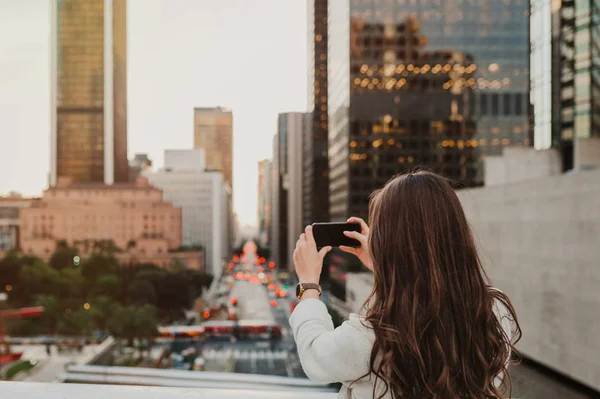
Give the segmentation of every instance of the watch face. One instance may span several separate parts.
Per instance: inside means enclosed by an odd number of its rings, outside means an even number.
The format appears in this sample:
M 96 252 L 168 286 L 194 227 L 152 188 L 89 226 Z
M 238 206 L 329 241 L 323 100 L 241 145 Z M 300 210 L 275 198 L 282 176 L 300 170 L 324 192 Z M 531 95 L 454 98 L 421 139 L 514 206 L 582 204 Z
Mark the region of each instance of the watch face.
M 299 297 L 300 295 L 301 289 L 301 285 L 299 284 L 297 284 L 296 289 L 296 297 Z

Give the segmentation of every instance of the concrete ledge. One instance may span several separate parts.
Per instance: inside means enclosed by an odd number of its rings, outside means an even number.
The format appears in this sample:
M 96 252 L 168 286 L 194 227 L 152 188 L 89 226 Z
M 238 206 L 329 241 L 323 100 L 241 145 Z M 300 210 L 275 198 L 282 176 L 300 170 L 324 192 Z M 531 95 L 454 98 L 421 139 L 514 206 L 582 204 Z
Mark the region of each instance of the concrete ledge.
M 104 399 L 108 398 L 115 399 L 223 399 L 227 398 L 234 399 L 306 399 L 306 392 L 300 391 L 291 392 L 279 391 L 215 389 L 163 388 L 155 387 L 144 387 L 74 384 L 50 384 L 15 382 L 0 382 L 0 390 L 2 397 L 11 398 L 46 399 L 77 399 L 81 398 L 92 399 Z M 335 399 L 338 393 L 322 393 L 314 392 L 310 394 L 310 399 Z

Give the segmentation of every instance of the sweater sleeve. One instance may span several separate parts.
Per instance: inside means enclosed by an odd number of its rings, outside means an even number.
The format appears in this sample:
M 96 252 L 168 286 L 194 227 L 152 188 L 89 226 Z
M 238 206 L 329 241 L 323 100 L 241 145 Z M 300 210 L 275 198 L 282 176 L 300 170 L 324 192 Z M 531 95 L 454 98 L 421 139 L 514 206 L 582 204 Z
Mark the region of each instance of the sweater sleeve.
M 357 315 L 351 314 L 348 320 L 335 329 L 331 318 L 325 305 L 319 299 L 306 299 L 297 305 L 290 318 L 290 322 L 298 350 L 301 363 L 304 371 L 311 380 L 324 383 L 353 381 L 369 374 L 369 363 L 374 337 L 373 331 L 365 325 Z

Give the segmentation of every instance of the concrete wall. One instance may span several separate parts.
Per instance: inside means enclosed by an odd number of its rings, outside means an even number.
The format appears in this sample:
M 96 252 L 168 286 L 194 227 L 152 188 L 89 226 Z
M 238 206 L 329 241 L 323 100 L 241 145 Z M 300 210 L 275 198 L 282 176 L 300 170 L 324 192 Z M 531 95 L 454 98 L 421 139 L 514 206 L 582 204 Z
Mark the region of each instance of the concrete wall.
M 553 150 L 537 151 L 531 148 L 523 147 L 507 147 L 503 149 L 503 155 L 497 156 L 487 156 L 485 167 L 485 186 L 494 186 L 503 184 L 542 178 L 560 174 L 562 170 L 560 155 L 557 151 Z
M 589 138 L 576 138 L 574 145 L 574 168 L 576 169 L 596 166 L 600 166 L 600 138 L 596 137 L 591 137 Z
M 363 305 L 373 288 L 374 280 L 373 273 L 369 272 L 367 273 L 348 273 L 346 283 L 346 306 L 351 312 L 363 314 L 365 313 Z
M 517 347 L 527 356 L 597 389 L 600 389 L 600 169 L 572 174 L 549 177 L 499 186 L 460 191 L 459 195 L 480 246 L 480 255 L 493 284 L 508 294 L 516 310 L 523 332 L 523 338 Z

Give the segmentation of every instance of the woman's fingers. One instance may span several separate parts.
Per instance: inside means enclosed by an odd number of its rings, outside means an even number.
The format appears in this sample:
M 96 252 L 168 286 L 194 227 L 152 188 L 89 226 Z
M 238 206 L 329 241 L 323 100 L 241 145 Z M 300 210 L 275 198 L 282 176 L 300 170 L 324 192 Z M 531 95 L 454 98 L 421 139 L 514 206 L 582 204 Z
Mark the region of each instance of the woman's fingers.
M 357 240 L 363 244 L 366 240 L 366 236 L 360 233 L 361 232 L 349 231 L 344 231 L 344 235 L 345 235 L 350 238 L 356 239 Z
M 352 247 L 344 246 L 339 246 L 339 249 L 345 252 L 356 255 L 356 248 Z
M 361 233 L 366 235 L 369 231 L 369 228 L 365 221 L 361 218 L 357 217 L 351 217 L 346 221 L 349 223 L 359 223 L 361 227 Z
M 318 253 L 321 259 L 322 260 L 325 256 L 332 248 L 331 246 L 325 246 L 327 247 L 323 247 Z

